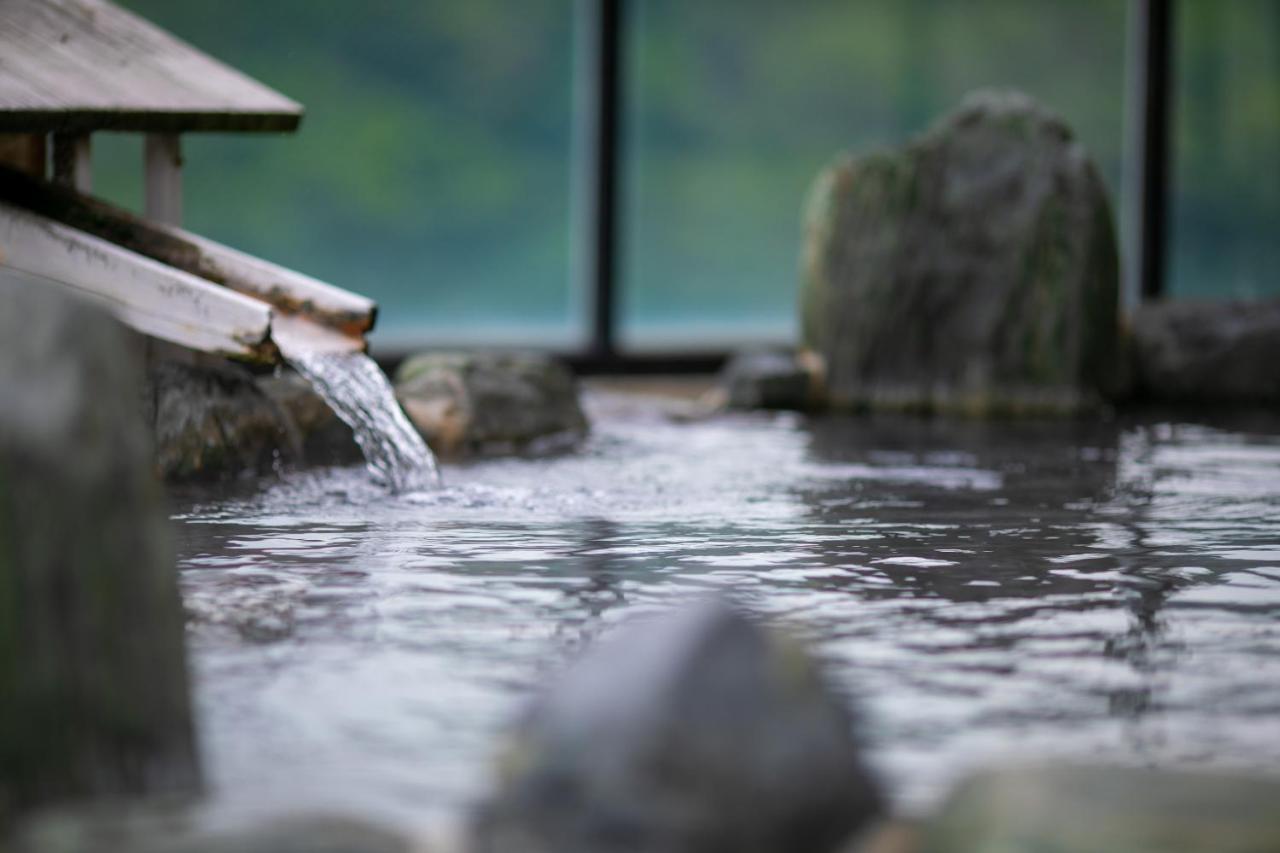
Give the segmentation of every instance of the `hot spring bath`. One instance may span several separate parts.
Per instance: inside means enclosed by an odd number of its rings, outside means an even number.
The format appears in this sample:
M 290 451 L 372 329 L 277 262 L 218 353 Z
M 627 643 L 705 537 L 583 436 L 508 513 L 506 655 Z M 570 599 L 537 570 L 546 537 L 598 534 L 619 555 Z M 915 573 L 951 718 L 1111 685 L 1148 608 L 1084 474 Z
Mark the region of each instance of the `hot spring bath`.
M 531 692 L 587 642 L 631 616 L 718 588 L 814 642 L 840 686 L 858 697 L 869 754 L 899 808 L 911 812 L 931 803 L 966 769 L 1030 755 L 1107 759 L 1142 765 L 1274 768 L 1280 758 L 1280 437 L 1185 424 L 1004 424 L 749 415 L 677 424 L 646 403 L 598 393 L 587 397 L 595 432 L 575 454 L 451 465 L 442 490 L 390 496 L 357 467 L 296 473 L 247 487 L 179 492 L 174 505 L 203 756 L 216 810 L 271 813 L 325 807 L 418 826 L 452 818 L 485 787 L 495 735 Z

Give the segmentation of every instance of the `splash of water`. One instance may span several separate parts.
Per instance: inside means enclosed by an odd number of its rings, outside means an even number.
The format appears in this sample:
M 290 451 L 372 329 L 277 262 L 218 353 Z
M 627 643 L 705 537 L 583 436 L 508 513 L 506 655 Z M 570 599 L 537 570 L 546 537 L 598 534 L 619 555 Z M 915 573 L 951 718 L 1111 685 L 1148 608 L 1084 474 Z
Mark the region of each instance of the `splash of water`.
M 397 493 L 414 491 L 439 486 L 440 479 L 433 453 L 399 407 L 386 376 L 372 359 L 360 352 L 285 352 L 287 359 L 326 401 L 340 418 L 352 428 L 356 440 L 366 458 L 368 470 L 375 480 Z

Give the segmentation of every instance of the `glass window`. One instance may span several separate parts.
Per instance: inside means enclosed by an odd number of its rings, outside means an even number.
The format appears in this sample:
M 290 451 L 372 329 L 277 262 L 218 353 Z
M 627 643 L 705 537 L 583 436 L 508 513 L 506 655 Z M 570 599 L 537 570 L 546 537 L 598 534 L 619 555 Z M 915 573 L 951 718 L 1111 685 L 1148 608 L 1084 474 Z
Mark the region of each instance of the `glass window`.
M 1280 4 L 1271 0 L 1181 0 L 1176 5 L 1174 67 L 1175 92 L 1174 113 L 1171 262 L 1168 292 L 1175 297 L 1252 298 L 1280 295 L 1280 241 L 1276 240 L 1280 213 Z
M 1064 116 L 1091 150 L 1115 196 L 1121 169 L 1127 3 L 1117 0 L 1062 3 L 1051 0 L 846 0 L 698 0 L 632 0 L 627 60 L 630 107 L 627 132 L 621 333 L 625 343 L 634 347 L 717 345 L 767 337 L 790 341 L 794 333 L 801 201 L 817 172 L 843 150 L 861 151 L 901 142 L 956 105 L 972 89 L 990 86 L 1019 87 Z
M 307 112 L 298 135 L 192 134 L 184 138 L 185 225 L 192 230 L 375 298 L 382 308 L 374 341 L 385 349 L 460 340 L 574 345 L 581 337 L 582 319 L 568 276 L 571 6 L 563 0 L 440 0 L 343 2 L 339 0 L 221 0 L 211 3 L 176 3 L 171 0 L 124 0 L 125 6 L 305 105 Z M 136 206 L 140 197 L 134 178 L 108 178 L 109 165 L 141 156 L 141 148 L 108 139 L 99 157 L 99 192 Z M 138 174 L 121 164 L 119 175 Z

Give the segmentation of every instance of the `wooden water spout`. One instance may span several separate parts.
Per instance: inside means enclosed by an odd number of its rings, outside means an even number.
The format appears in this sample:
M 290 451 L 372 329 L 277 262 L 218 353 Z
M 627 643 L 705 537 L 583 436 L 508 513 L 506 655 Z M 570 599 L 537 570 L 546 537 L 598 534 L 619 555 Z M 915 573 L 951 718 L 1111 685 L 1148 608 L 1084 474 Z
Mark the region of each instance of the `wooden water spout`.
M 200 351 L 254 361 L 271 361 L 278 357 L 271 336 L 271 311 L 268 305 L 212 284 L 207 281 L 123 249 L 97 237 L 8 204 L 0 203 L 0 272 L 69 289 L 105 307 L 126 324 L 147 335 Z
M 282 334 L 316 352 L 362 352 L 376 316 L 376 305 L 371 300 L 172 226 L 138 216 L 99 200 L 0 166 L 0 268 L 67 286 L 111 308 L 128 324 L 149 335 L 196 350 L 251 361 L 274 363 L 281 359 L 277 339 Z

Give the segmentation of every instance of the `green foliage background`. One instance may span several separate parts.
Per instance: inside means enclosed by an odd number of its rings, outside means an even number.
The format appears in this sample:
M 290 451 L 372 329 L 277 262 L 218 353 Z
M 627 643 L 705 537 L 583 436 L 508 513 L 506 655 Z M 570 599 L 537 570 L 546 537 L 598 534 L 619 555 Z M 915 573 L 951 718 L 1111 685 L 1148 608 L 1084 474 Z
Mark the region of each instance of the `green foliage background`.
M 379 343 L 391 347 L 450 340 L 573 344 L 582 336 L 582 311 L 572 282 L 574 5 L 571 0 L 124 0 L 125 5 L 306 105 L 307 115 L 297 137 L 195 135 L 187 141 L 187 225 L 198 231 L 375 297 L 383 304 Z M 1127 2 L 1116 0 L 633 0 L 628 5 L 628 77 L 622 315 L 624 338 L 633 345 L 718 343 L 755 337 L 787 337 L 793 328 L 800 210 L 808 183 L 837 152 L 896 143 L 923 129 L 977 86 L 1012 86 L 1026 90 L 1065 116 L 1094 155 L 1114 193 L 1122 186 Z M 1178 0 L 1177 168 L 1172 283 L 1175 293 L 1247 297 L 1280 293 L 1280 254 L 1272 234 L 1280 213 L 1280 3 L 1274 0 Z M 140 142 L 120 136 L 97 141 L 99 191 L 135 206 L 140 198 Z

